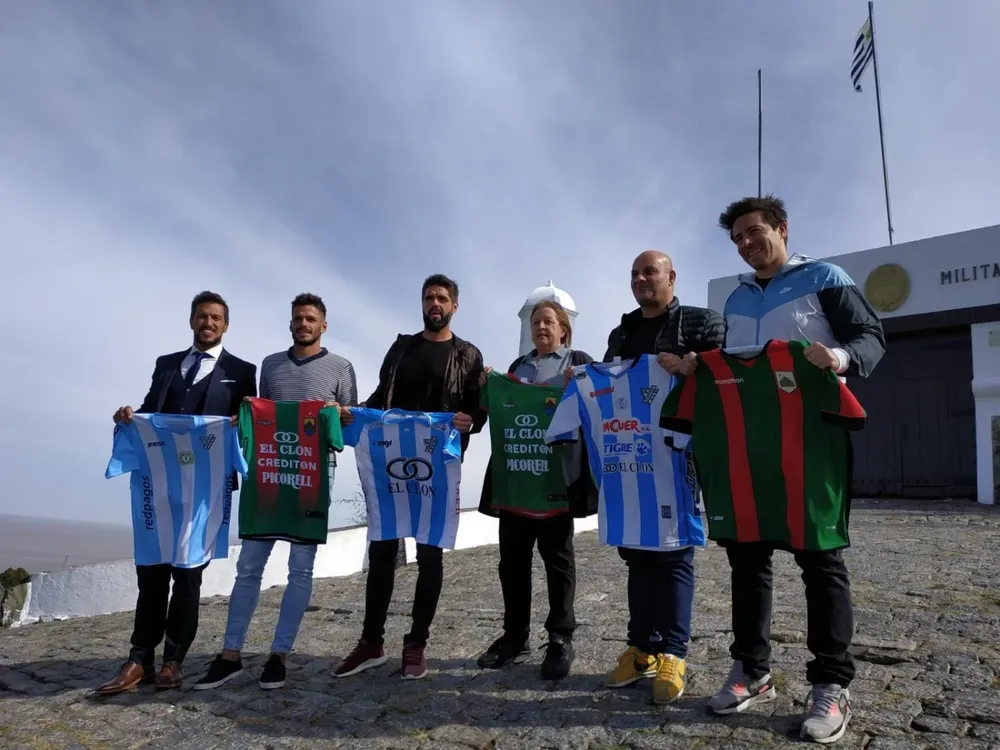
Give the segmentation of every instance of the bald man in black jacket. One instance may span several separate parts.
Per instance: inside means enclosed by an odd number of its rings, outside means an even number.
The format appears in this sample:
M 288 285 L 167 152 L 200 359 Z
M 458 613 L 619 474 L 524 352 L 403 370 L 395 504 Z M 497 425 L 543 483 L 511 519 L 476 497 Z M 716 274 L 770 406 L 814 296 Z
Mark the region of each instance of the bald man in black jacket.
M 619 547 L 619 553 L 628 566 L 628 599 L 629 605 L 628 648 L 619 658 L 618 665 L 605 677 L 607 687 L 622 687 L 646 677 L 653 677 L 653 698 L 656 703 L 672 703 L 683 694 L 686 684 L 686 660 L 694 593 L 693 547 L 656 551 Z M 604 362 L 655 354 L 664 366 L 688 354 L 721 348 L 725 335 L 723 319 L 718 313 L 705 308 L 682 306 L 674 295 L 676 276 L 671 259 L 662 252 L 651 250 L 642 253 L 635 259 L 631 271 L 631 287 L 639 308 L 622 316 L 621 322 L 609 336 Z

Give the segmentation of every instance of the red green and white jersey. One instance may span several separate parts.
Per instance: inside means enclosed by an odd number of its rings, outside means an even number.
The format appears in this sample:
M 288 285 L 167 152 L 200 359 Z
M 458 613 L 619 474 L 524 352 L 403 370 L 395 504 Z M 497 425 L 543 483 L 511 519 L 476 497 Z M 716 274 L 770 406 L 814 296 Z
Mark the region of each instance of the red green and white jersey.
M 241 447 L 250 470 L 240 491 L 239 514 L 239 535 L 241 539 L 276 539 L 305 544 L 325 544 L 327 540 L 332 468 L 336 453 L 345 449 L 338 409 L 326 406 L 323 400 L 291 401 L 276 401 L 260 398 L 252 398 L 241 403 L 239 414 L 239 428 Z
M 661 413 L 661 427 L 689 437 L 703 493 L 710 539 L 719 541 L 766 542 L 794 550 L 832 550 L 849 546 L 847 523 L 851 476 L 849 435 L 844 431 L 863 429 L 867 415 L 854 396 L 832 370 L 817 368 L 804 358 L 807 342 L 771 340 L 748 357 L 721 350 L 699 354 L 696 371 L 669 394 Z

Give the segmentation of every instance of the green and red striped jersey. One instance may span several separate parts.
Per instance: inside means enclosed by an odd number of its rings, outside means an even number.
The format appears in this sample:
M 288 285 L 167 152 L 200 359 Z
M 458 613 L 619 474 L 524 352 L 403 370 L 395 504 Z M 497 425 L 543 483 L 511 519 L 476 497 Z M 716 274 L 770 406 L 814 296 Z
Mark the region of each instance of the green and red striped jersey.
M 239 507 L 239 535 L 241 539 L 278 539 L 307 544 L 323 544 L 327 540 L 333 453 L 344 449 L 339 413 L 335 407 L 324 408 L 324 401 L 274 401 L 254 397 L 240 404 L 239 425 L 241 447 L 249 468 L 248 476 L 240 490 Z
M 661 427 L 690 437 L 709 525 L 709 538 L 716 541 L 766 542 L 794 550 L 832 550 L 849 546 L 848 523 L 851 475 L 850 438 L 846 431 L 864 428 L 866 413 L 854 396 L 832 370 L 819 368 L 808 362 L 803 354 L 808 342 L 771 340 L 753 357 L 740 357 L 721 349 L 699 354 L 696 371 L 670 393 L 661 412 Z

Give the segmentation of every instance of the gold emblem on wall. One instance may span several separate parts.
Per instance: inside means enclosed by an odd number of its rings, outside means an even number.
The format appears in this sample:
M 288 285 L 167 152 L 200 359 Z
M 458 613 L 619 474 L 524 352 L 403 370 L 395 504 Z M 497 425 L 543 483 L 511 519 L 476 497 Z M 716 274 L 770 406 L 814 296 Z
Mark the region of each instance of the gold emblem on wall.
M 871 305 L 879 312 L 891 312 L 899 308 L 908 298 L 910 291 L 910 280 L 908 274 L 904 268 L 898 264 L 889 263 L 878 266 L 870 273 L 865 281 L 864 290 L 865 296 Z

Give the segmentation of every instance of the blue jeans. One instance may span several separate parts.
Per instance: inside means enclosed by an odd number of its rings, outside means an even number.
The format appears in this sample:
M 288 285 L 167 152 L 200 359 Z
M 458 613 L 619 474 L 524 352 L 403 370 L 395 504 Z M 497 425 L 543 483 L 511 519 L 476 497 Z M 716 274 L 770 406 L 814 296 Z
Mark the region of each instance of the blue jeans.
M 245 643 L 251 619 L 259 599 L 262 574 L 274 545 L 274 540 L 243 540 L 237 566 L 237 575 L 230 599 L 227 624 L 224 637 L 224 650 L 240 651 Z M 288 583 L 282 599 L 272 646 L 272 653 L 286 654 L 290 652 L 311 597 L 314 562 L 318 546 L 291 543 L 288 565 Z
M 639 550 L 619 547 L 619 554 L 626 562 L 628 573 L 627 587 L 630 619 L 628 626 L 628 644 L 648 654 L 671 654 L 679 658 L 687 658 L 694 597 L 694 547 L 668 551 Z

